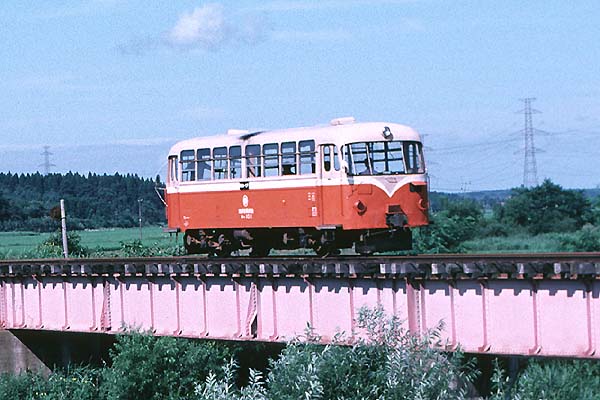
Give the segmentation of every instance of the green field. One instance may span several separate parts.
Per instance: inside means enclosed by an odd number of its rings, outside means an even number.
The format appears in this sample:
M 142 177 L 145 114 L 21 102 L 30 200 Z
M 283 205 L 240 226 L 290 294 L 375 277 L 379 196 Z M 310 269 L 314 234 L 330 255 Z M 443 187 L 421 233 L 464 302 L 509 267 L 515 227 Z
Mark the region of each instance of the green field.
M 140 239 L 140 233 L 139 228 L 111 228 L 107 229 L 76 231 L 81 238 L 81 245 L 89 249 L 91 256 L 110 256 L 122 249 L 122 243 L 131 243 Z M 22 232 L 0 232 L 0 258 L 6 259 L 35 257 L 36 248 L 44 242 L 50 235 L 50 233 Z M 152 226 L 142 228 L 143 245 L 149 247 L 165 248 L 174 246 L 182 242 L 181 236 L 177 237 L 163 232 L 161 227 Z

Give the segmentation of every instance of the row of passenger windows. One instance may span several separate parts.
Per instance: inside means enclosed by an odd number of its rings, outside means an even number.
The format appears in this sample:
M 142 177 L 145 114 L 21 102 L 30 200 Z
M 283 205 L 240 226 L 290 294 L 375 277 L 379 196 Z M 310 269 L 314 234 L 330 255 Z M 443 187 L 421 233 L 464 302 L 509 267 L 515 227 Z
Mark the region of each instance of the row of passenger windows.
M 242 147 L 238 145 L 227 147 L 216 147 L 212 149 L 212 155 L 210 147 L 196 150 L 182 150 L 181 155 L 181 181 L 235 179 L 244 178 L 267 177 L 286 175 L 311 174 L 315 173 L 315 140 L 305 140 L 307 141 L 277 143 L 246 145 L 242 155 Z M 177 174 L 176 161 L 171 167 L 171 177 L 176 180 Z M 245 171 L 242 170 L 242 159 L 245 159 Z
M 181 181 L 198 181 L 268 177 L 315 174 L 316 170 L 315 143 L 314 139 L 305 141 L 246 145 L 242 150 L 242 146 L 238 145 L 227 147 L 203 148 L 195 150 L 182 150 L 179 161 L 175 155 L 170 158 L 170 181 L 179 180 L 178 169 L 181 165 Z M 413 141 L 376 141 L 351 143 L 343 146 L 343 158 L 346 162 L 348 175 L 384 175 L 425 173 L 421 143 Z M 322 169 L 326 172 L 340 170 L 340 161 L 337 146 L 332 144 L 321 145 L 322 161 Z

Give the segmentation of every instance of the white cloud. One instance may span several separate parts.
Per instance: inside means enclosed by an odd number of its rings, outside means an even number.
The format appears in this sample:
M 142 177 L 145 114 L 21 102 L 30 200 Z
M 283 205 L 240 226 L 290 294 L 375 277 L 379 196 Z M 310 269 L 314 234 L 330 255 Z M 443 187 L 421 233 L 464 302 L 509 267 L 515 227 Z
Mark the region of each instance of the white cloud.
M 215 3 L 211 3 L 195 8 L 192 12 L 182 14 L 177 22 L 168 34 L 168 42 L 175 46 L 182 47 L 201 47 L 207 49 L 214 49 L 219 47 L 230 38 L 229 29 L 225 20 L 222 5 Z
M 291 42 L 303 42 L 340 41 L 352 39 L 353 35 L 352 31 L 344 29 L 320 29 L 313 30 L 291 29 L 274 29 L 268 21 L 268 12 L 275 12 L 341 9 L 355 7 L 367 7 L 408 3 L 424 0 L 335 0 L 313 1 L 301 0 L 285 1 L 273 0 L 256 6 L 239 9 L 235 12 L 230 12 L 220 3 L 208 3 L 182 13 L 174 24 L 162 37 L 136 39 L 116 47 L 121 53 L 139 55 L 163 46 L 185 51 L 198 49 L 202 50 L 217 51 L 227 46 L 252 45 L 268 40 Z M 424 31 L 424 27 L 420 20 L 406 18 L 398 22 L 404 32 Z

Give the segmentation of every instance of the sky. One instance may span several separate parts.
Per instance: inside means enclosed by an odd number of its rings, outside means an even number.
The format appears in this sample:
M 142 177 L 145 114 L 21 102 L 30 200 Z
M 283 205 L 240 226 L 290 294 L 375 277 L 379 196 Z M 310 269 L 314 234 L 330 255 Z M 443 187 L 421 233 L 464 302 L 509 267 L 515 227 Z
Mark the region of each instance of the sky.
M 228 129 L 272 129 L 323 124 L 336 117 L 353 116 L 359 121 L 388 121 L 409 125 L 424 135 L 425 155 L 433 190 L 458 191 L 505 189 L 522 185 L 524 155 L 522 98 L 533 97 L 535 137 L 538 181 L 548 178 L 566 188 L 592 188 L 600 185 L 600 9 L 600 0 L 465 1 L 461 0 L 350 0 L 179 1 L 103 0 L 39 1 L 21 0 L 0 5 L 0 172 L 43 172 L 43 146 L 50 145 L 52 172 L 135 173 L 149 178 L 163 172 L 168 148 L 179 139 L 223 133 Z

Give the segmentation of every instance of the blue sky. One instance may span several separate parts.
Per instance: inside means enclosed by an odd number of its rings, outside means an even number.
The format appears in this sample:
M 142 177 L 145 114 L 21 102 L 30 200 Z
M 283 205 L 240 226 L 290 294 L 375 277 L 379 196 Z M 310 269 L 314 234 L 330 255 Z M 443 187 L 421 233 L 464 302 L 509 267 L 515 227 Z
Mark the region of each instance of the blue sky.
M 599 185 L 600 115 L 600 1 L 475 1 L 421 0 L 226 1 L 218 2 L 186 1 L 157 2 L 134 0 L 22 1 L 0 5 L 1 42 L 0 73 L 0 171 L 31 172 L 40 169 L 42 145 L 50 145 L 55 171 L 131 172 L 150 177 L 160 171 L 169 145 L 180 139 L 223 132 L 228 128 L 263 129 L 323 124 L 335 117 L 353 115 L 360 121 L 391 121 L 411 125 L 425 135 L 433 190 L 473 190 L 515 187 L 523 181 L 522 140 L 517 132 L 523 127 L 520 98 L 536 96 L 534 126 L 546 132 L 536 137 L 539 180 L 548 177 L 565 187 L 595 187 Z

